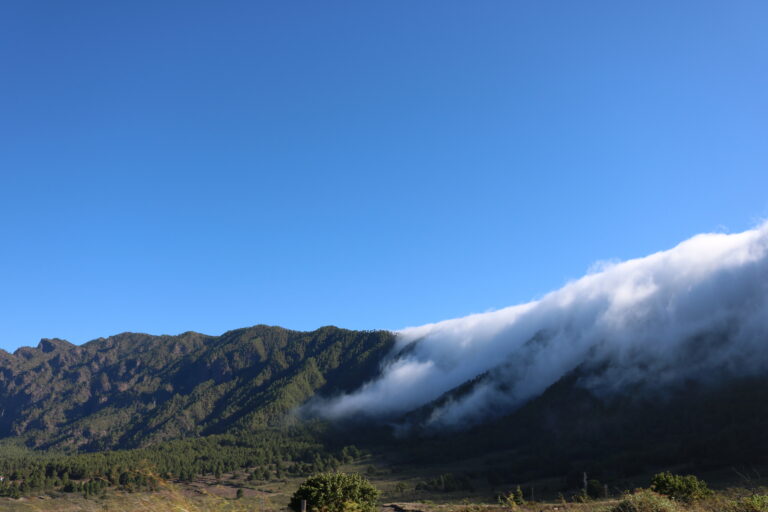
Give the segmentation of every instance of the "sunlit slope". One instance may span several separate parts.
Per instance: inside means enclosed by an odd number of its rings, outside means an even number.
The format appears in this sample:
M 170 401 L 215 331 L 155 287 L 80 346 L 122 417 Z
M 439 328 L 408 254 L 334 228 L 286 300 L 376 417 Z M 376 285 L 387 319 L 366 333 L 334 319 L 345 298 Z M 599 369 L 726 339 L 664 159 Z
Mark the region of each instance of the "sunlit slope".
M 276 327 L 257 326 L 228 332 L 218 338 L 190 332 L 175 336 L 155 336 L 126 333 L 76 346 L 60 340 L 44 340 L 35 348 L 23 348 L 0 358 L 0 437 L 25 435 L 35 446 L 80 446 L 87 449 L 139 446 L 153 441 L 222 432 L 235 427 L 254 427 L 274 425 L 291 420 L 290 411 L 316 394 L 332 394 L 353 389 L 376 372 L 380 358 L 392 348 L 393 335 L 385 331 L 364 332 L 325 327 L 312 332 L 299 332 Z

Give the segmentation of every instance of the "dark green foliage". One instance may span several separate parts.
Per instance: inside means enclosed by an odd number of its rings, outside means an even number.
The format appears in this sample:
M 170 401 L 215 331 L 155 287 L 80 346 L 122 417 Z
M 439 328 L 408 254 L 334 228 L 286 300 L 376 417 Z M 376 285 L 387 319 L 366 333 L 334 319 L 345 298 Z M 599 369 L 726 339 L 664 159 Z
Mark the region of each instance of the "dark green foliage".
M 706 482 L 693 475 L 678 475 L 667 472 L 663 472 L 655 475 L 652 479 L 650 487 L 653 491 L 679 501 L 690 503 L 697 500 L 705 498 L 711 495 L 712 491 L 708 489 Z
M 592 499 L 597 499 L 603 497 L 604 493 L 605 493 L 603 484 L 599 481 L 595 479 L 590 479 L 587 483 L 587 487 L 586 492 L 588 497 Z
M 311 477 L 301 484 L 292 497 L 290 503 L 290 508 L 296 512 L 301 512 L 301 501 L 306 499 L 308 511 L 339 512 L 354 510 L 359 510 L 363 512 L 371 512 L 375 510 L 379 492 L 368 480 L 358 474 L 332 473 L 322 473 Z
M 472 491 L 473 487 L 469 478 L 464 475 L 455 475 L 451 473 L 447 473 L 438 476 L 430 480 L 423 481 L 416 485 L 416 490 L 423 490 L 443 492 L 468 491 Z
M 309 424 L 300 428 L 270 429 L 165 442 L 152 447 L 140 449 L 63 455 L 16 449 L 10 449 L 0 457 L 0 474 L 7 477 L 0 485 L 0 496 L 13 496 L 18 492 L 22 493 L 58 489 L 64 492 L 83 493 L 89 496 L 98 494 L 106 487 L 114 487 L 127 491 L 152 490 L 158 487 L 158 475 L 169 480 L 190 481 L 201 475 L 220 476 L 245 469 L 251 471 L 254 479 L 269 479 L 271 466 L 290 476 L 306 476 L 312 473 L 338 467 L 341 450 L 333 450 L 316 441 L 322 435 Z

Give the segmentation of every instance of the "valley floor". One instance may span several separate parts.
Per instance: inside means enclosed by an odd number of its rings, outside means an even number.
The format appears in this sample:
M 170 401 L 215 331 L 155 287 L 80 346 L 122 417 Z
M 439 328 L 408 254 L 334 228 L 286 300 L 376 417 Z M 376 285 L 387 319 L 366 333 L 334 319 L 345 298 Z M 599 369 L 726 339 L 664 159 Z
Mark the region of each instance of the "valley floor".
M 215 495 L 205 496 L 190 496 L 185 493 L 159 492 L 153 493 L 115 494 L 105 497 L 86 500 L 78 496 L 48 497 L 34 497 L 15 500 L 4 498 L 0 500 L 0 512 L 203 512 L 266 512 L 278 510 L 286 510 L 285 506 L 277 507 L 271 503 L 264 505 L 260 497 L 244 497 L 240 499 L 223 498 Z M 406 502 L 384 503 L 378 508 L 381 512 L 609 512 L 620 503 L 620 499 L 607 499 L 584 503 L 535 502 L 527 504 L 513 509 L 486 503 L 474 503 L 466 501 L 455 503 L 412 503 Z M 762 512 L 762 509 L 750 509 L 738 508 L 736 501 L 723 495 L 718 495 L 713 498 L 690 505 L 679 505 L 677 512 Z
M 203 477 L 188 483 L 162 482 L 159 492 L 144 492 L 126 493 L 109 490 L 103 495 L 86 499 L 81 494 L 67 493 L 24 497 L 19 499 L 0 498 L 0 512 L 279 512 L 286 511 L 290 497 L 304 478 L 291 478 L 267 482 L 249 481 L 247 472 L 223 474 L 221 478 Z M 570 497 L 553 494 L 540 496 L 538 501 L 511 508 L 499 505 L 496 501 L 493 488 L 479 488 L 472 491 L 438 492 L 415 488 L 417 484 L 437 471 L 451 468 L 437 468 L 407 471 L 395 471 L 384 466 L 377 466 L 372 458 L 363 463 L 341 467 L 342 471 L 363 473 L 382 491 L 379 512 L 608 512 L 620 502 L 623 493 L 617 488 L 611 497 L 584 503 L 574 502 Z M 754 494 L 768 495 L 768 478 L 763 478 L 760 470 L 752 470 L 748 475 L 733 469 L 710 473 L 706 479 L 716 491 L 715 496 L 691 505 L 681 505 L 677 507 L 678 512 L 768 512 L 768 508 L 738 508 L 738 500 Z M 545 489 L 554 482 L 535 482 L 539 489 Z M 640 487 L 646 478 L 639 476 L 636 487 Z M 527 483 L 522 487 L 529 490 L 535 484 Z M 241 489 L 241 498 L 236 496 Z

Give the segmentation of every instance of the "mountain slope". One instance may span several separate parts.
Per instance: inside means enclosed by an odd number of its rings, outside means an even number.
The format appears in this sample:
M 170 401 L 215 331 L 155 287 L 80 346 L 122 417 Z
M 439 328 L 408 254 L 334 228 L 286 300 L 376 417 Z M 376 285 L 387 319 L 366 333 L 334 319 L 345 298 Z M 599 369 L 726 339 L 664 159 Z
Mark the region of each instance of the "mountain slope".
M 126 333 L 76 346 L 59 339 L 42 340 L 36 348 L 23 347 L 12 354 L 0 353 L 0 439 L 15 437 L 36 448 L 64 448 L 85 451 L 152 446 L 152 453 L 176 453 L 181 445 L 165 441 L 205 437 L 222 450 L 234 437 L 250 436 L 250 451 L 261 453 L 260 443 L 313 446 L 314 454 L 324 457 L 350 444 L 379 451 L 408 464 L 424 466 L 486 457 L 488 481 L 518 482 L 543 476 L 578 474 L 586 469 L 602 478 L 615 478 L 656 467 L 685 464 L 701 467 L 768 463 L 768 380 L 763 376 L 720 378 L 707 381 L 691 380 L 664 387 L 629 386 L 607 396 L 589 385 L 608 368 L 584 363 L 511 413 L 500 408 L 480 423 L 445 423 L 430 421 L 435 413 L 484 386 L 496 386 L 494 393 L 505 394 L 504 382 L 494 378 L 495 369 L 472 378 L 432 402 L 384 422 L 374 416 L 358 415 L 329 424 L 306 424 L 291 412 L 311 399 L 347 393 L 378 377 L 382 363 L 395 346 L 395 335 L 386 331 L 362 332 L 326 327 L 310 332 L 296 332 L 277 327 L 255 326 L 214 337 L 190 332 L 173 337 Z M 188 467 L 210 468 L 209 455 L 189 455 Z M 244 465 L 255 456 L 240 453 Z M 391 424 L 400 426 L 392 437 Z M 159 466 L 171 464 L 160 457 Z
M 351 390 L 376 373 L 379 361 L 393 346 L 394 335 L 385 331 L 355 331 L 326 327 L 308 333 L 260 325 L 228 332 L 218 337 L 189 332 L 176 336 L 158 336 L 130 333 L 98 339 L 78 347 L 62 340 L 42 340 L 36 348 L 23 347 L 12 354 L 0 354 L 0 437 L 23 436 L 35 447 L 66 447 L 92 450 L 141 446 L 163 440 L 224 432 L 239 427 L 251 428 L 277 425 L 291 420 L 287 413 L 314 395 Z
M 406 462 L 417 466 L 444 463 L 454 463 L 484 457 L 488 479 L 503 482 L 519 482 L 544 477 L 574 475 L 580 479 L 584 470 L 601 479 L 612 480 L 665 467 L 684 465 L 691 471 L 734 466 L 760 467 L 768 462 L 768 377 L 747 377 L 703 382 L 689 381 L 676 386 L 651 391 L 643 387 L 625 388 L 619 394 L 601 395 L 583 384 L 593 376 L 594 368 L 580 367 L 560 379 L 543 393 L 513 412 L 464 429 L 438 430 L 425 421 L 432 413 L 484 381 L 484 375 L 468 382 L 432 403 L 405 416 L 400 431 L 409 433 L 395 444 Z

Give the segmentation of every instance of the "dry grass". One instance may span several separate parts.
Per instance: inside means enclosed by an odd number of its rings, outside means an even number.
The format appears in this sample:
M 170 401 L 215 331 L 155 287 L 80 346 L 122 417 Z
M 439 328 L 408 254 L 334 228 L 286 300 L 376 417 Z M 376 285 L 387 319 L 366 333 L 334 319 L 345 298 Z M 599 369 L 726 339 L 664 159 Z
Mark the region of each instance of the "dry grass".
M 146 492 L 129 493 L 111 492 L 106 496 L 86 499 L 79 495 L 63 494 L 52 497 L 45 496 L 21 498 L 17 500 L 0 498 L 0 512 L 176 512 L 274 512 L 284 507 L 274 504 L 270 497 L 260 493 L 250 492 L 239 499 L 234 498 L 234 489 L 230 498 L 225 495 L 232 489 L 211 487 L 211 492 L 205 489 L 191 487 L 187 488 L 169 483 L 162 483 L 159 491 L 150 493 Z
M 224 475 L 218 480 L 212 477 L 201 477 L 190 483 L 178 484 L 163 481 L 158 492 L 121 493 L 109 490 L 107 496 L 85 499 L 81 495 L 58 493 L 53 496 L 28 497 L 17 500 L 0 497 L 0 512 L 250 512 L 286 512 L 289 498 L 303 479 L 299 477 L 267 482 L 250 482 L 246 480 L 247 473 L 242 471 L 235 474 Z M 431 471 L 391 472 L 381 465 L 369 476 L 375 485 L 383 491 L 381 512 L 610 512 L 620 502 L 620 498 L 601 500 L 585 503 L 564 502 L 556 499 L 555 495 L 544 496 L 545 502 L 530 503 L 513 509 L 500 506 L 493 501 L 497 490 L 490 487 L 479 488 L 475 492 L 435 493 L 414 490 L 415 483 L 441 470 L 446 471 L 454 468 L 436 467 Z M 765 478 L 748 482 L 743 480 L 736 486 L 719 485 L 719 491 L 711 498 L 691 505 L 679 504 L 680 512 L 768 512 L 767 510 L 745 508 L 739 500 L 754 494 L 768 494 Z M 341 470 L 367 473 L 373 460 L 366 463 L 346 466 Z M 536 482 L 536 489 L 555 488 L 555 482 Z M 396 489 L 398 483 L 407 485 L 407 492 Z M 236 499 L 237 488 L 243 489 L 243 498 Z
M 156 493 L 113 493 L 105 498 L 85 499 L 79 496 L 66 495 L 54 497 L 35 497 L 16 500 L 0 499 L 0 512 L 208 512 L 267 512 L 286 511 L 285 506 L 265 499 L 258 495 L 245 496 L 238 500 L 214 494 L 191 494 L 187 491 L 169 486 Z M 389 503 L 381 506 L 382 512 L 610 512 L 621 500 L 598 500 L 590 503 L 531 503 L 512 509 L 490 504 L 465 503 Z M 690 505 L 678 504 L 679 512 L 762 512 L 737 508 L 738 499 L 719 494 L 710 499 Z

